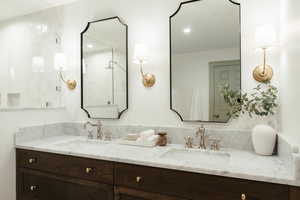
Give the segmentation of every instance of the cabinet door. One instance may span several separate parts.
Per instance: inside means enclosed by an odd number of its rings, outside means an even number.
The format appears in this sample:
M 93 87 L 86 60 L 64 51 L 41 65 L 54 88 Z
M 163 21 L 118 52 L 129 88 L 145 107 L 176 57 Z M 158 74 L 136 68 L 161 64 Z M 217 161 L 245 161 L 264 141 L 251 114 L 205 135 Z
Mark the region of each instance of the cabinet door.
M 115 200 L 188 200 L 176 197 L 168 196 L 156 193 L 152 193 L 138 190 L 136 190 L 124 187 L 116 187 L 115 190 Z
M 101 184 L 88 181 L 84 181 L 76 179 L 71 179 L 64 177 L 59 177 L 52 175 L 45 174 L 37 172 L 23 172 L 17 174 L 20 176 L 18 180 L 22 182 L 18 186 L 18 200 L 113 200 L 113 187 L 109 185 Z
M 300 198 L 300 188 L 298 187 L 291 187 L 290 190 L 290 200 L 299 200 Z

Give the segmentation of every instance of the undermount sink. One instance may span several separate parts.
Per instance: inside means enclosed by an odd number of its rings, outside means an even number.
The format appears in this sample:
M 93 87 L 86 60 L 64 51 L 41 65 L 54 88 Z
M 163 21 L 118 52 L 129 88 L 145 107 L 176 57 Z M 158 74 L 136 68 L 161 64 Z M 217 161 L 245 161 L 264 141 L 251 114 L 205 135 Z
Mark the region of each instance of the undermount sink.
M 94 148 L 99 149 L 104 148 L 110 142 L 105 141 L 95 140 L 74 140 L 70 141 L 56 144 L 55 146 L 58 147 L 66 148 L 74 150 L 79 149 L 77 150 L 88 149 Z
M 162 158 L 176 161 L 180 161 L 198 164 L 204 165 L 208 165 L 219 166 L 228 163 L 230 159 L 230 155 L 228 152 L 218 151 L 205 150 L 195 149 L 177 149 L 173 148 L 175 149 L 171 149 L 160 156 L 160 158 Z

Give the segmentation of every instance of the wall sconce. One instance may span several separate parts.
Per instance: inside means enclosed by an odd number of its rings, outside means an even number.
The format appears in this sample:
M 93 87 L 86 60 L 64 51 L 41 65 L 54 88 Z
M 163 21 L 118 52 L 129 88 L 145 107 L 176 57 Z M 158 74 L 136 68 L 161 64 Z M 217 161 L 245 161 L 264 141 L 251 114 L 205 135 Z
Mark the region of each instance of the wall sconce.
M 272 79 L 273 75 L 273 70 L 271 66 L 267 64 L 266 53 L 271 47 L 275 46 L 276 42 L 276 32 L 274 27 L 270 25 L 265 25 L 257 28 L 255 34 L 256 46 L 263 51 L 263 64 L 259 65 L 255 68 L 253 72 L 253 76 L 256 81 L 265 83 L 270 81 Z
M 148 62 L 147 58 L 148 50 L 146 46 L 142 44 L 137 44 L 135 47 L 134 60 L 133 62 L 140 65 L 140 70 L 143 80 L 143 85 L 148 88 L 152 87 L 155 84 L 156 80 L 155 75 L 148 73 L 144 73 L 143 70 L 143 65 Z
M 58 75 L 61 80 L 65 83 L 70 90 L 74 90 L 76 88 L 77 84 L 76 80 L 65 80 L 65 79 L 62 72 L 67 70 L 66 59 L 64 53 L 57 53 L 55 54 L 54 63 L 54 67 L 57 72 L 58 70 Z

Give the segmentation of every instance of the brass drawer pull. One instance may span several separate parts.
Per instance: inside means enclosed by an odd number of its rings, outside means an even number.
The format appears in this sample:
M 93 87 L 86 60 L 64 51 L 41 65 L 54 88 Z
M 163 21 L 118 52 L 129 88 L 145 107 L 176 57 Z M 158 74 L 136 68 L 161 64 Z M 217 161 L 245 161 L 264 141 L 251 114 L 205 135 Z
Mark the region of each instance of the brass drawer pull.
M 30 158 L 29 160 L 28 158 L 28 163 L 31 164 L 35 163 L 36 161 L 36 159 L 34 158 Z
M 241 200 L 246 200 L 246 195 L 244 194 L 241 195 Z
M 138 176 L 136 178 L 136 182 L 139 183 L 142 181 L 142 177 Z
M 85 172 L 88 174 L 89 174 L 94 170 L 91 168 L 86 168 Z
M 37 186 L 33 186 L 35 185 L 31 186 L 30 187 L 30 191 L 32 191 L 33 192 L 37 190 Z

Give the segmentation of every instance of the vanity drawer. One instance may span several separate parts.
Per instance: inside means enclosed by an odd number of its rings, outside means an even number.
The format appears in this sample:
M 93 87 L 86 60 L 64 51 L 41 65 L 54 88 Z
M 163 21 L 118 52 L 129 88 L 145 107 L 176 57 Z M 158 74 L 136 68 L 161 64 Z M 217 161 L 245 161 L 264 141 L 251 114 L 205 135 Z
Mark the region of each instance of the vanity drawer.
M 68 176 L 94 181 L 111 184 L 113 184 L 113 163 L 109 162 L 90 159 L 68 156 L 59 155 L 50 153 L 39 152 L 33 151 L 23 150 L 17 149 L 17 168 L 25 168 L 47 172 L 56 174 L 61 175 Z
M 42 172 L 25 169 L 22 169 L 17 171 L 20 177 L 19 177 L 22 184 L 19 184 L 17 188 L 17 200 L 83 200 L 87 199 L 92 200 L 97 200 L 101 199 L 106 200 L 113 200 L 114 192 L 113 186 L 105 184 L 83 180 L 66 177 L 62 177 Z
M 122 164 L 117 164 L 115 168 L 115 184 L 119 186 L 130 187 L 130 188 L 169 195 L 173 195 L 189 199 L 197 199 L 201 198 L 202 200 L 221 199 L 219 200 L 235 199 L 239 200 L 242 199 L 242 195 L 245 195 L 247 200 L 264 200 L 268 199 L 277 200 L 288 200 L 289 194 L 289 187 L 287 186 L 238 179 L 194 173 L 148 167 Z

